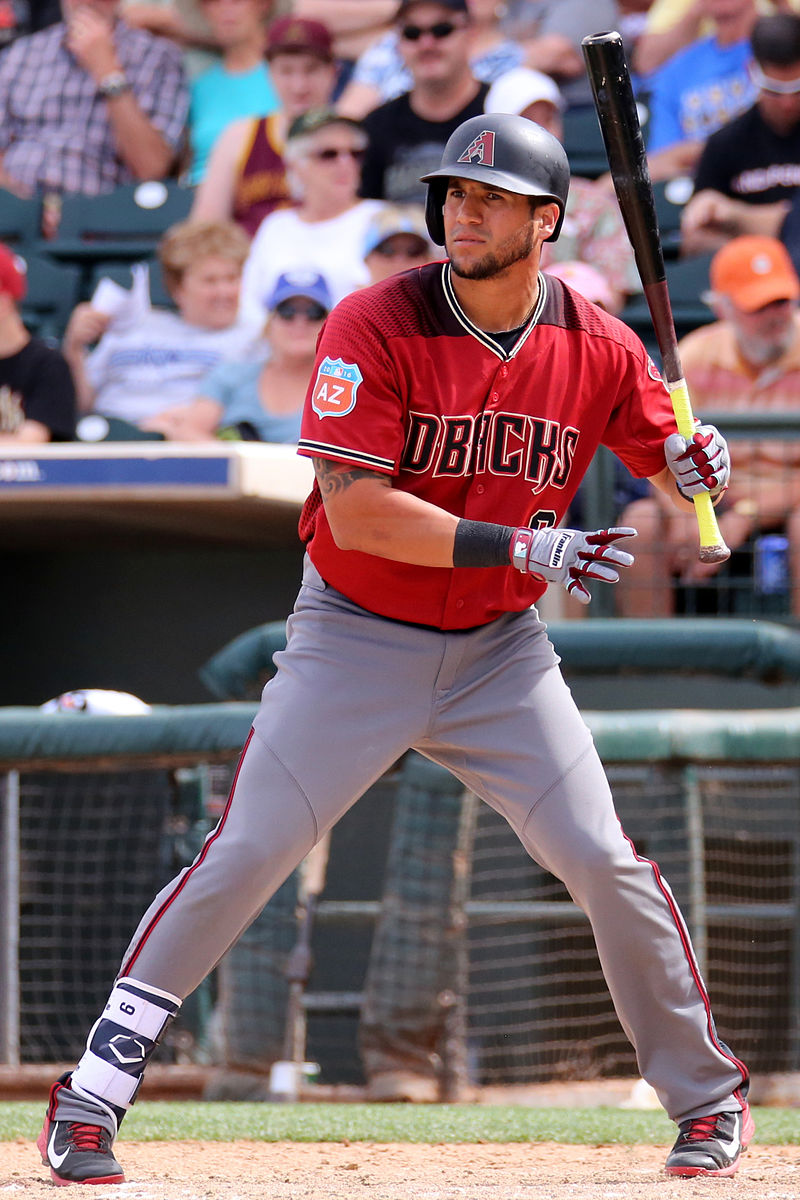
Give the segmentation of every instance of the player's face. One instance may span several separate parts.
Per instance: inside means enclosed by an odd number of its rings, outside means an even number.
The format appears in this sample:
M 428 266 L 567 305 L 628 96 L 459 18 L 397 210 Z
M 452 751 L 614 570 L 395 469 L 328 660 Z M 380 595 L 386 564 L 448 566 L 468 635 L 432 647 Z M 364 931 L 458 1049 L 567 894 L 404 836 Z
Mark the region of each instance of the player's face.
M 233 324 L 237 315 L 241 277 L 241 265 L 230 259 L 215 255 L 208 255 L 191 264 L 184 273 L 180 283 L 173 288 L 173 295 L 181 316 L 189 323 L 207 329 L 223 329 Z
M 544 237 L 553 229 L 558 213 L 557 206 L 551 203 L 538 206 L 532 213 L 529 197 L 499 189 L 494 189 L 475 181 L 453 178 L 449 183 L 443 210 L 447 251 L 455 274 L 467 279 L 487 279 L 497 276 L 518 262 L 528 259 Z
M 304 52 L 276 54 L 270 62 L 270 76 L 284 111 L 290 120 L 314 108 L 322 108 L 328 103 L 335 80 L 335 66 L 320 59 L 315 55 Z

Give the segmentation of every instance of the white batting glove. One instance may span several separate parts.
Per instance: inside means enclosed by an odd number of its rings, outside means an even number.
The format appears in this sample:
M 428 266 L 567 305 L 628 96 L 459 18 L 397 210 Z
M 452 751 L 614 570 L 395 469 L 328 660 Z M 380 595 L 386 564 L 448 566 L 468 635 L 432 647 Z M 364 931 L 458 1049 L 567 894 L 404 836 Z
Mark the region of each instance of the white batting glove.
M 550 582 L 562 583 L 568 593 L 584 604 L 590 603 L 591 595 L 583 581 L 596 578 L 613 584 L 619 580 L 619 568 L 630 566 L 634 560 L 632 555 L 613 545 L 619 538 L 635 536 L 637 531 L 628 527 L 621 527 L 589 532 L 558 528 L 532 529 L 520 526 L 515 532 L 511 545 L 511 557 L 514 566 L 524 573 L 539 576 Z
M 691 440 L 687 441 L 681 434 L 675 433 L 669 436 L 663 444 L 667 465 L 676 479 L 678 490 L 684 498 L 689 499 L 704 492 L 716 497 L 727 488 L 730 476 L 730 458 L 727 444 L 721 433 L 712 425 L 700 425 Z

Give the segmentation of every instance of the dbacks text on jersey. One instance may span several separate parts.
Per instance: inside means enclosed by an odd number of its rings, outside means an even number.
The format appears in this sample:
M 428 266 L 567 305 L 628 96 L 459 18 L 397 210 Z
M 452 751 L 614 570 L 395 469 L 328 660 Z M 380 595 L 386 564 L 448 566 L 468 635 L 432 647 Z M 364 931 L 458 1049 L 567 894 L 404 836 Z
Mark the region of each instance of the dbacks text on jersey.
M 550 485 L 562 489 L 568 480 L 579 436 L 577 428 L 528 415 L 508 412 L 485 412 L 475 415 L 439 415 L 410 411 L 409 428 L 400 469 L 418 474 L 429 473 L 434 477 L 475 475 L 485 473 L 500 476 L 522 476 L 530 482 L 535 495 Z

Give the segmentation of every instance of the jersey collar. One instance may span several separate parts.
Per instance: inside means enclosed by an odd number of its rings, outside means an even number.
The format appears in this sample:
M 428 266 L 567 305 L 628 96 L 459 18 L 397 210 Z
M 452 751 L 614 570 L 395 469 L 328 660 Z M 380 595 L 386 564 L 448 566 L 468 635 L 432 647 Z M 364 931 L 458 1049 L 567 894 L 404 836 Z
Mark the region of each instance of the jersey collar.
M 467 332 L 493 353 L 503 360 L 511 359 L 517 355 L 536 325 L 544 307 L 547 295 L 547 283 L 543 274 L 539 272 L 539 295 L 534 309 L 516 342 L 510 352 L 506 353 L 501 343 L 494 338 L 492 334 L 480 329 L 465 314 L 456 297 L 452 282 L 451 264 L 447 262 L 443 265 L 442 278 L 442 286 L 446 301 L 456 319 Z

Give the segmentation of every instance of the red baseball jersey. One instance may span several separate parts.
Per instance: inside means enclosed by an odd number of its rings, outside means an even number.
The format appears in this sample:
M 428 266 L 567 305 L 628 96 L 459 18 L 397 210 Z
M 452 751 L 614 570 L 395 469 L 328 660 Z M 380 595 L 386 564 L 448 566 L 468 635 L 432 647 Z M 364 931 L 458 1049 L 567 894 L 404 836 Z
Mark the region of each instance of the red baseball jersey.
M 509 353 L 493 336 L 475 327 L 457 303 L 447 263 L 433 263 L 345 297 L 329 316 L 321 334 L 304 413 L 299 452 L 390 474 L 394 485 L 460 517 L 509 525 L 552 525 L 560 523 L 600 442 L 610 448 L 637 477 L 657 475 L 665 465 L 663 441 L 676 428 L 669 396 L 655 366 L 635 333 L 556 279 L 543 274 L 538 304 Z M 545 583 L 510 568 L 430 568 L 336 548 L 316 483 L 300 519 L 300 534 L 317 569 L 328 584 L 368 610 L 390 618 L 448 629 L 469 628 L 532 605 L 545 589 Z

